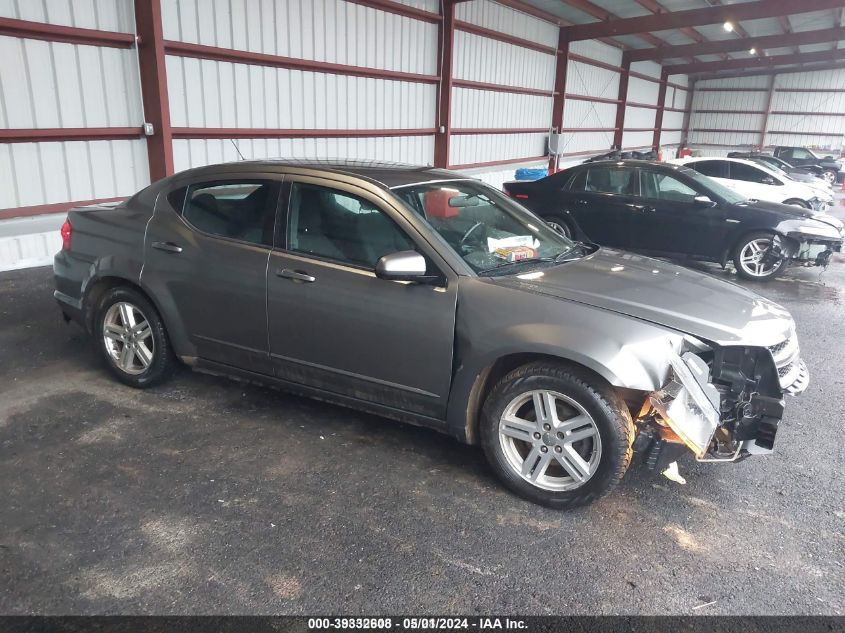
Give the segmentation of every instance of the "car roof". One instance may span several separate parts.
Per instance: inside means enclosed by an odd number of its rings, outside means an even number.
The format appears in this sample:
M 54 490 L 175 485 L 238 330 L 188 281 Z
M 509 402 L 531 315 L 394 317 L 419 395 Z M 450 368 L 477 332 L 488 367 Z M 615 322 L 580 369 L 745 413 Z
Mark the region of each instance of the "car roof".
M 574 166 L 569 169 L 584 168 L 589 168 L 599 166 L 622 166 L 620 165 L 639 167 L 647 167 L 677 171 L 684 166 L 683 164 L 637 159 L 616 159 L 612 160 L 593 161 Z
M 273 170 L 277 168 L 289 168 L 312 169 L 329 173 L 349 175 L 366 179 L 373 183 L 389 188 L 446 180 L 471 179 L 464 174 L 444 169 L 393 162 L 368 160 L 324 159 L 261 159 L 229 162 L 193 168 L 180 173 L 200 176 L 206 172 L 220 172 L 221 168 L 236 171 L 244 171 L 248 169 L 263 168 Z

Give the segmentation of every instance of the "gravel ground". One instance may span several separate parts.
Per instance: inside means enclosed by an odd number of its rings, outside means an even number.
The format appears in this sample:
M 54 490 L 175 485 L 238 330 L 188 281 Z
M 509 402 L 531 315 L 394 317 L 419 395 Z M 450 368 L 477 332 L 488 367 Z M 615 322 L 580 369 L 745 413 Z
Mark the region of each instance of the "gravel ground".
M 845 610 L 845 486 L 843 334 L 845 267 L 840 259 L 821 276 L 817 270 L 793 270 L 781 280 L 754 288 L 792 311 L 812 380 L 803 398 L 790 401 L 774 455 L 721 466 L 682 462 L 685 487 L 634 467 L 613 494 L 591 507 L 563 514 L 521 501 L 496 484 L 479 451 L 432 432 L 265 389 L 183 371 L 164 386 L 138 392 L 111 380 L 79 328 L 63 325 L 53 299 L 49 268 L 0 274 L 0 479 L 3 491 L 0 515 L 0 614 L 253 614 L 372 613 L 670 614 L 842 614 Z M 701 267 L 718 276 L 727 276 L 715 267 Z

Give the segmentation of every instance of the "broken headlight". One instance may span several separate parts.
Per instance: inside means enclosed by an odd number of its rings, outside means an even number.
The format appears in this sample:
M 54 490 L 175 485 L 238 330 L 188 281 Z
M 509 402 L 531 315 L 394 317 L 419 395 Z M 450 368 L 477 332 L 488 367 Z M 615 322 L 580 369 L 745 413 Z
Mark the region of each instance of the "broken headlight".
M 703 458 L 709 447 L 720 421 L 720 394 L 710 382 L 710 370 L 706 363 L 698 356 L 690 351 L 678 356 L 671 356 L 668 381 L 661 389 L 652 393 L 650 397 L 651 404 L 665 422 L 699 458 Z

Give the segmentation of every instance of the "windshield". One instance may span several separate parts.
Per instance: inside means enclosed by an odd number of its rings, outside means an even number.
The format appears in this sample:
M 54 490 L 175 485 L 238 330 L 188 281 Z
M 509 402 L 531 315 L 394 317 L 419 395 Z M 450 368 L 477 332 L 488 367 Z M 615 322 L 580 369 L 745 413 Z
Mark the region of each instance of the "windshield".
M 757 163 L 766 168 L 784 177 L 791 178 L 791 176 L 779 166 L 767 160 L 763 159 L 753 158 L 752 160 Z
M 737 204 L 747 201 L 746 197 L 722 185 L 715 180 L 689 168 L 684 173 L 709 194 L 712 194 L 730 204 Z
M 476 273 L 489 273 L 496 269 L 503 273 L 524 272 L 524 265 L 554 263 L 556 259 L 577 250 L 577 244 L 552 229 L 536 216 L 488 185 L 475 181 L 451 181 L 395 188 L 393 192 L 415 213 L 426 221 Z

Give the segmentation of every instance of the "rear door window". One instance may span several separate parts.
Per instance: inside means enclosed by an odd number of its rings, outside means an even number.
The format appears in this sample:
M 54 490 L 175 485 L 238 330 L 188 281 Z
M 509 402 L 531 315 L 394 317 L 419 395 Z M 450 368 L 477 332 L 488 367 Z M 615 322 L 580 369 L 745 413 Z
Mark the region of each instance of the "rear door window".
M 620 195 L 633 196 L 639 195 L 639 189 L 638 174 L 636 169 L 621 167 L 592 167 L 587 170 L 584 192 L 607 193 Z
M 188 188 L 182 211 L 182 215 L 186 222 L 203 233 L 251 243 L 272 246 L 273 234 L 278 196 L 278 185 L 272 181 L 249 180 L 203 182 L 192 185 Z
M 704 175 L 716 178 L 729 178 L 728 174 L 727 161 L 719 160 L 706 160 L 689 163 L 687 166 Z
M 730 175 L 731 179 L 755 183 L 763 183 L 766 178 L 774 179 L 771 176 L 761 169 L 741 163 L 730 163 Z

